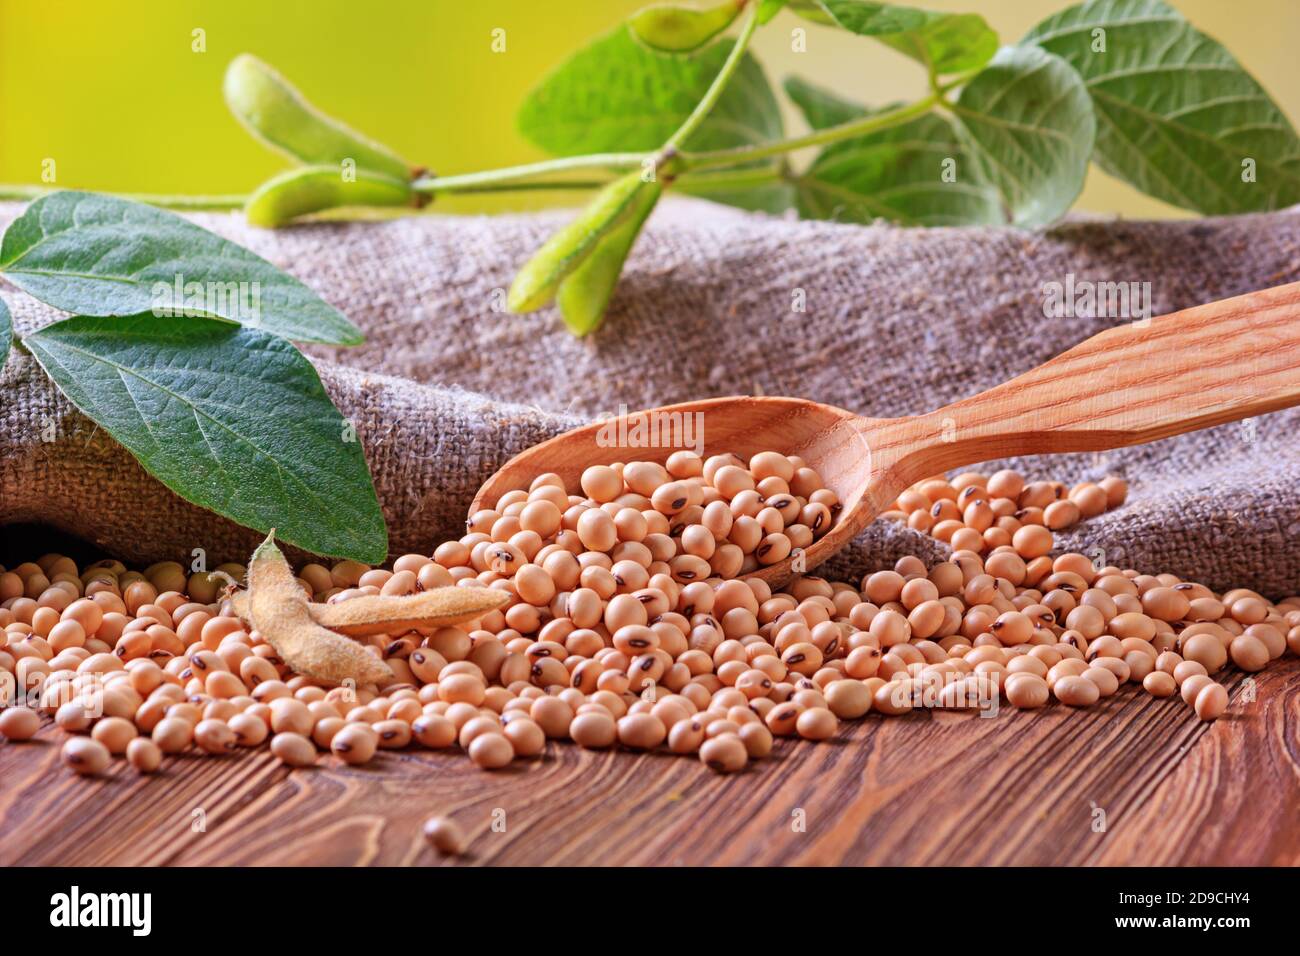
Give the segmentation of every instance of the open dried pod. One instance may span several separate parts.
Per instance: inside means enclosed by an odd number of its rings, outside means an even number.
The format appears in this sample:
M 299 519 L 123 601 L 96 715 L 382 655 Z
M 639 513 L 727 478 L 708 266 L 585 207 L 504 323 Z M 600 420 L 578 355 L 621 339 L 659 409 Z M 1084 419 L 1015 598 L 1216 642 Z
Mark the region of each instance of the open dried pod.
M 318 624 L 343 634 L 358 637 L 380 634 L 398 634 L 416 628 L 432 628 L 457 625 L 472 621 L 504 606 L 510 599 L 509 593 L 495 588 L 448 586 L 411 595 L 397 596 L 365 595 L 331 604 L 311 604 L 308 609 Z
M 359 684 L 380 683 L 393 677 L 392 672 L 380 659 L 349 639 L 316 623 L 310 612 L 308 597 L 298 583 L 287 561 L 275 543 L 273 531 L 253 554 L 248 570 L 249 587 L 247 605 L 251 622 L 289 667 L 299 674 L 336 683 L 351 680 Z
M 412 595 L 395 596 L 365 595 L 332 604 L 308 602 L 308 612 L 316 623 L 339 633 L 354 637 L 361 637 L 379 634 L 398 634 L 417 628 L 433 628 L 457 625 L 472 621 L 504 606 L 510 599 L 508 592 L 492 588 L 451 586 L 431 590 Z M 238 616 L 251 620 L 250 592 L 242 591 L 231 595 L 232 606 Z

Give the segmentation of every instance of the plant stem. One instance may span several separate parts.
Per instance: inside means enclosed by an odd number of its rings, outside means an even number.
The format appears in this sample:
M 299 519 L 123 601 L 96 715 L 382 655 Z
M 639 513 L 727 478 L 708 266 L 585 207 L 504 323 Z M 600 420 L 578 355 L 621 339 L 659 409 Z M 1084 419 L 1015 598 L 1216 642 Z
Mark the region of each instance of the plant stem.
M 824 145 L 864 135 L 897 125 L 923 114 L 944 101 L 941 93 L 934 93 L 916 102 L 890 111 L 811 132 L 805 135 L 764 144 L 693 153 L 682 152 L 678 154 L 683 169 L 693 171 L 740 165 L 811 146 Z M 590 169 L 624 170 L 639 167 L 651 153 L 608 153 L 573 157 L 459 175 L 421 178 L 412 184 L 415 190 L 422 193 L 457 192 L 483 185 L 517 183 L 530 177 L 573 170 Z M 698 107 L 668 143 L 678 140 L 682 129 L 689 136 L 704 118 Z M 533 184 L 530 188 L 573 188 L 573 184 L 562 182 Z M 725 63 L 709 92 L 717 90 L 720 94 L 727 68 Z M 946 85 L 945 90 L 968 78 L 963 77 Z
M 596 189 L 606 185 L 609 180 L 557 180 L 553 181 L 526 182 L 461 186 L 454 189 L 433 190 L 416 189 L 427 196 L 442 192 L 452 195 L 495 193 L 526 191 L 566 191 Z
M 823 145 L 868 134 L 897 125 L 924 114 L 944 100 L 940 94 L 935 93 L 908 105 L 845 123 L 817 130 L 805 135 L 760 145 L 693 153 L 680 153 L 683 168 L 690 170 L 705 169 L 748 162 L 778 155 L 805 147 Z
M 511 183 L 549 174 L 581 170 L 604 169 L 633 169 L 641 165 L 647 154 L 639 153 L 606 153 L 569 157 L 479 172 L 447 176 L 427 176 L 416 180 L 412 185 L 417 192 L 428 194 L 462 191 L 466 188 Z
M 739 66 L 757 26 L 757 3 L 748 13 L 738 36 L 721 68 L 703 97 L 679 128 L 665 143 L 664 151 L 677 151 L 705 120 L 716 104 Z
M 197 195 L 113 193 L 121 198 L 166 208 L 197 210 L 221 210 L 242 208 L 247 198 L 242 195 Z M 0 200 L 30 201 L 60 190 L 51 187 L 22 185 L 0 185 Z
M 783 166 L 763 165 L 763 166 L 684 173 L 675 180 L 676 185 L 694 190 L 711 191 L 771 185 L 788 179 L 788 172 Z
M 186 211 L 213 211 L 236 210 L 244 206 L 248 197 L 244 195 L 198 195 L 119 193 L 108 193 L 116 197 L 159 207 Z M 596 189 L 606 184 L 607 180 L 594 180 L 588 179 L 534 182 L 486 183 L 479 185 L 464 185 L 453 188 L 429 188 L 416 190 L 431 195 L 438 192 L 453 194 L 471 194 L 550 190 L 561 191 Z M 31 201 L 60 190 L 47 187 L 26 185 L 0 184 L 0 201 Z

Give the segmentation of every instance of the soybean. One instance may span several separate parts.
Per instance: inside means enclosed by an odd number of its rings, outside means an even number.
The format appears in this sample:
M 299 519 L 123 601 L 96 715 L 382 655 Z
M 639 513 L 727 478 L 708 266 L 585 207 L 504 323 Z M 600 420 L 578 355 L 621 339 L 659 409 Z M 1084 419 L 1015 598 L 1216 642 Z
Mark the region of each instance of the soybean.
M 291 732 L 278 733 L 272 738 L 270 746 L 271 751 L 275 757 L 288 766 L 297 768 L 312 766 L 316 763 L 317 752 L 314 744 L 304 736 Z
M 443 816 L 434 816 L 425 821 L 422 827 L 424 838 L 440 853 L 451 856 L 459 856 L 465 854 L 467 847 L 467 841 L 460 827 L 450 818 Z
M 0 736 L 13 741 L 25 741 L 30 739 L 40 730 L 40 720 L 36 711 L 26 707 L 19 706 L 8 708 L 0 712 Z
M 136 737 L 129 742 L 125 752 L 128 763 L 140 774 L 151 774 L 157 771 L 161 763 L 163 754 L 157 744 L 147 737 Z
M 99 741 L 83 736 L 77 736 L 69 739 L 64 745 L 61 751 L 61 757 L 64 764 L 80 775 L 93 776 L 100 774 L 108 767 L 111 761 L 111 754 L 107 747 Z
M 1226 690 L 1221 684 L 1213 682 L 1202 688 L 1196 696 L 1193 707 L 1198 717 L 1205 721 L 1213 721 L 1222 715 L 1225 711 L 1229 702 Z
M 706 740 L 699 748 L 700 761 L 717 773 L 733 773 L 744 769 L 748 761 L 748 752 L 740 737 L 729 733 Z

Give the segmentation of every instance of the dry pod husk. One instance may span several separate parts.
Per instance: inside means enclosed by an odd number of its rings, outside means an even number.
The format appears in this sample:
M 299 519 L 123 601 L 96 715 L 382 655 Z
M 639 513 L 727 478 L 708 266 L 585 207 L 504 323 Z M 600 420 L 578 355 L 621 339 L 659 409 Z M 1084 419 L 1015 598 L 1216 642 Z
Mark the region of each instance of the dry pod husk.
M 411 595 L 395 596 L 364 595 L 334 604 L 309 602 L 308 611 L 315 623 L 339 633 L 353 637 L 362 637 L 380 634 L 398 634 L 417 628 L 432 628 L 459 625 L 476 619 L 509 603 L 509 593 L 492 588 L 448 586 Z M 237 592 L 231 599 L 234 610 L 240 617 L 249 618 L 251 614 L 248 592 Z
M 360 596 L 333 604 L 310 604 L 309 609 L 317 623 L 339 633 L 358 637 L 379 634 L 396 634 L 417 628 L 434 628 L 466 623 L 502 607 L 510 601 L 510 594 L 494 588 L 449 586 L 405 596 Z
M 251 622 L 287 665 L 298 673 L 312 678 L 339 683 L 350 680 L 360 684 L 381 683 L 394 677 L 388 666 L 357 643 L 316 623 L 311 614 L 307 595 L 297 581 L 289 564 L 275 543 L 273 531 L 253 554 L 248 570 L 248 608 Z

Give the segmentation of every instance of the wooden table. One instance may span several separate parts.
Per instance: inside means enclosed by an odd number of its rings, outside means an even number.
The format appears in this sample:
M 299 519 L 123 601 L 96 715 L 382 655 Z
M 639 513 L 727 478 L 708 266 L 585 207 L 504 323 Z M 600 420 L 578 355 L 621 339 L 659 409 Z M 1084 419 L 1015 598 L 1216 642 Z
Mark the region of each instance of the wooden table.
M 0 743 L 0 864 L 127 865 L 324 865 L 445 863 L 420 838 L 421 821 L 434 813 L 451 814 L 471 838 L 471 853 L 459 862 L 485 864 L 906 864 L 1297 865 L 1300 861 L 1300 661 L 1292 656 L 1255 677 L 1255 702 L 1244 702 L 1242 674 L 1228 679 L 1232 702 L 1225 718 L 1205 725 L 1178 699 L 1156 700 L 1130 686 L 1088 711 L 1071 711 L 1059 705 L 1025 713 L 1005 709 L 995 718 L 936 710 L 893 719 L 870 715 L 824 745 L 783 740 L 772 757 L 731 778 L 714 775 L 696 760 L 663 754 L 597 753 L 552 743 L 544 757 L 494 773 L 478 772 L 459 752 L 391 752 L 356 770 L 324 757 L 318 769 L 289 771 L 263 750 L 224 758 L 189 756 L 168 759 L 159 775 L 142 779 L 119 760 L 100 781 L 77 778 L 58 764 L 59 731 L 47 726 L 33 743 Z

